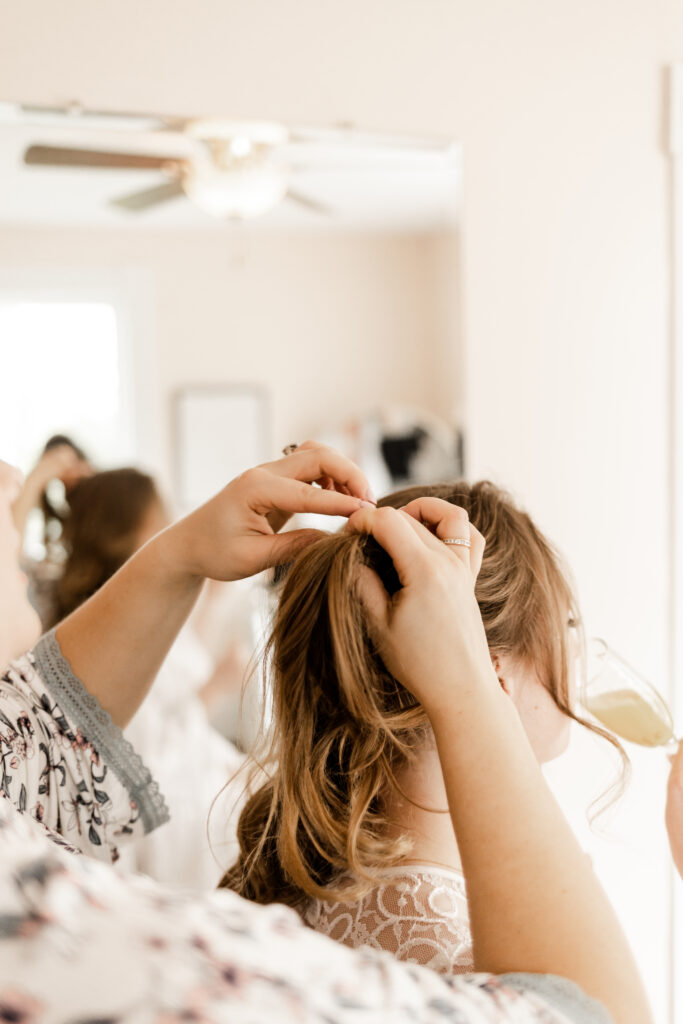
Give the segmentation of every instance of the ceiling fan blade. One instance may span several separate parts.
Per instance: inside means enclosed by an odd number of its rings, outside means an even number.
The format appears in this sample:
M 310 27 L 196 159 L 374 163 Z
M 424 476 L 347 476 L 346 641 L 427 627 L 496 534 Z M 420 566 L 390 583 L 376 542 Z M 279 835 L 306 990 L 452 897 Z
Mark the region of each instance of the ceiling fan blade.
M 131 213 L 141 212 L 168 201 L 185 195 L 180 180 L 163 183 L 155 187 L 135 192 L 111 201 L 110 205 L 117 207 Z
M 28 165 L 93 168 L 157 170 L 164 170 L 175 164 L 182 165 L 187 161 L 185 157 L 137 154 L 84 149 L 80 149 L 41 145 L 32 145 L 24 152 L 24 163 Z
M 313 198 L 290 188 L 286 193 L 285 198 L 317 214 L 330 217 L 334 215 L 333 209 L 329 206 Z
M 290 129 L 289 141 L 299 144 L 337 144 L 341 142 L 356 149 L 384 149 L 388 151 L 401 150 L 407 152 L 441 153 L 451 151 L 454 144 L 452 139 L 445 137 L 402 134 L 393 134 L 363 130 L 351 123 L 341 122 L 332 127 L 320 127 L 298 126 Z

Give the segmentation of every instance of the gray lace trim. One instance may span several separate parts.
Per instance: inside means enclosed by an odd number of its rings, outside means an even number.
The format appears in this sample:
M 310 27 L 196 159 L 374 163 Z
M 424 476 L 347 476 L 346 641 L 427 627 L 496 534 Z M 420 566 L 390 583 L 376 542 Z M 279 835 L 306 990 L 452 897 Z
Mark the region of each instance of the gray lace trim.
M 108 713 L 75 675 L 69 663 L 63 655 L 54 628 L 39 640 L 32 653 L 36 668 L 44 684 L 69 720 L 96 749 L 103 762 L 116 776 L 138 808 L 146 834 L 168 821 L 170 817 L 164 796 L 141 758 Z
M 510 973 L 501 975 L 499 980 L 520 992 L 533 992 L 541 996 L 550 1004 L 565 1015 L 576 1024 L 612 1024 L 612 1020 L 603 1005 L 585 994 L 580 987 L 570 980 L 551 974 Z

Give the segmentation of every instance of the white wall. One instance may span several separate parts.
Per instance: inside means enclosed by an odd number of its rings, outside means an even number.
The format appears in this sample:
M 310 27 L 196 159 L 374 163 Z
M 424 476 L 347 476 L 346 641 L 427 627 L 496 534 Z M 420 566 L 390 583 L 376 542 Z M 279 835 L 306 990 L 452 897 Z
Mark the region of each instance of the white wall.
M 51 280 L 67 289 L 83 278 L 114 290 L 133 347 L 146 350 L 142 368 L 143 458 L 159 467 L 166 482 L 171 472 L 171 397 L 177 388 L 194 383 L 256 383 L 267 388 L 272 398 L 272 448 L 275 453 L 285 444 L 332 428 L 385 402 L 403 402 L 452 415 L 456 390 L 443 376 L 441 356 L 456 320 L 441 296 L 438 308 L 435 299 L 444 277 L 439 268 L 448 256 L 446 240 L 418 237 L 354 235 L 228 235 L 217 231 L 39 230 L 0 227 L 0 289 Z
M 77 96 L 89 105 L 214 112 L 325 123 L 345 118 L 379 129 L 439 131 L 457 138 L 463 146 L 465 172 L 463 294 L 470 465 L 474 475 L 489 474 L 513 487 L 565 551 L 576 571 L 589 629 L 602 633 L 664 689 L 669 651 L 667 534 L 668 210 L 667 169 L 663 148 L 666 99 L 663 68 L 683 51 L 683 6 L 676 0 L 516 0 L 376 0 L 269 2 L 265 0 L 209 0 L 201 5 L 121 0 L 108 16 L 85 0 L 24 0 L 5 27 L 0 94 L 38 102 Z M 615 846 L 603 867 L 646 975 L 659 1024 L 667 1020 L 668 945 L 660 922 L 670 901 L 661 815 L 662 764 L 650 753 L 640 759 L 630 814 L 630 854 Z

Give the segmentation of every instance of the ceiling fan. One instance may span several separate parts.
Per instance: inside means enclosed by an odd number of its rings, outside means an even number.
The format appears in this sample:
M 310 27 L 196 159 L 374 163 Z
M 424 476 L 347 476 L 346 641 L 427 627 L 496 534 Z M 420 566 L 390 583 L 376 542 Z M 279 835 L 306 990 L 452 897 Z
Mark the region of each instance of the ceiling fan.
M 219 118 L 184 118 L 159 115 L 86 110 L 78 104 L 56 107 L 10 104 L 0 104 L 0 120 L 11 120 L 50 127 L 61 126 L 117 131 L 134 129 L 177 136 L 177 151 L 172 153 L 133 152 L 34 144 L 25 149 L 24 162 L 28 166 L 147 171 L 156 175 L 153 185 L 111 200 L 113 206 L 130 213 L 140 213 L 183 196 L 214 217 L 241 220 L 261 216 L 285 200 L 324 216 L 333 216 L 333 210 L 323 202 L 299 190 L 291 184 L 297 173 L 307 167 L 300 159 L 315 150 L 329 152 L 343 144 L 345 153 L 383 158 L 443 155 L 453 146 L 450 140 L 364 133 L 345 123 L 332 128 L 289 128 L 277 123 L 232 121 Z
M 27 165 L 97 169 L 122 169 L 154 171 L 162 177 L 155 185 L 112 200 L 113 205 L 131 213 L 142 212 L 160 204 L 185 196 L 206 212 L 216 217 L 232 219 L 246 219 L 264 214 L 285 198 L 317 213 L 329 215 L 333 212 L 324 204 L 291 188 L 289 167 L 278 157 L 277 152 L 287 140 L 286 130 L 278 125 L 262 123 L 236 123 L 207 120 L 190 121 L 182 130 L 183 134 L 199 143 L 191 154 L 162 155 L 61 147 L 49 145 L 32 145 L 25 150 L 24 161 Z

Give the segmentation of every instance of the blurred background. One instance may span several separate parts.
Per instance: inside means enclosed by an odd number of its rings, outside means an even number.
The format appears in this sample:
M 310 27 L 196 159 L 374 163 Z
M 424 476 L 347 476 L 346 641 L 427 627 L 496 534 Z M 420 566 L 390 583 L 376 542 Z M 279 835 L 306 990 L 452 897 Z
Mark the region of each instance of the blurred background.
M 72 436 L 98 468 L 134 463 L 154 475 L 172 514 L 180 513 L 243 468 L 311 435 L 336 443 L 360 460 L 381 492 L 405 480 L 452 476 L 489 477 L 509 488 L 556 543 L 575 572 L 587 633 L 603 636 L 668 696 L 683 730 L 683 579 L 680 424 L 683 276 L 677 256 L 683 236 L 683 102 L 676 64 L 683 59 L 683 8 L 673 0 L 579 2 L 422 0 L 237 2 L 88 4 L 83 0 L 27 0 L 0 14 L 0 457 L 31 469 L 51 433 Z M 635 770 L 627 796 L 590 830 L 585 809 L 610 779 L 611 766 L 593 742 L 579 736 L 547 774 L 618 909 L 643 971 L 658 1024 L 683 1022 L 683 899 L 672 875 L 662 820 L 667 762 L 661 751 L 630 748 Z M 27 553 L 40 556 L 39 525 L 27 534 Z

